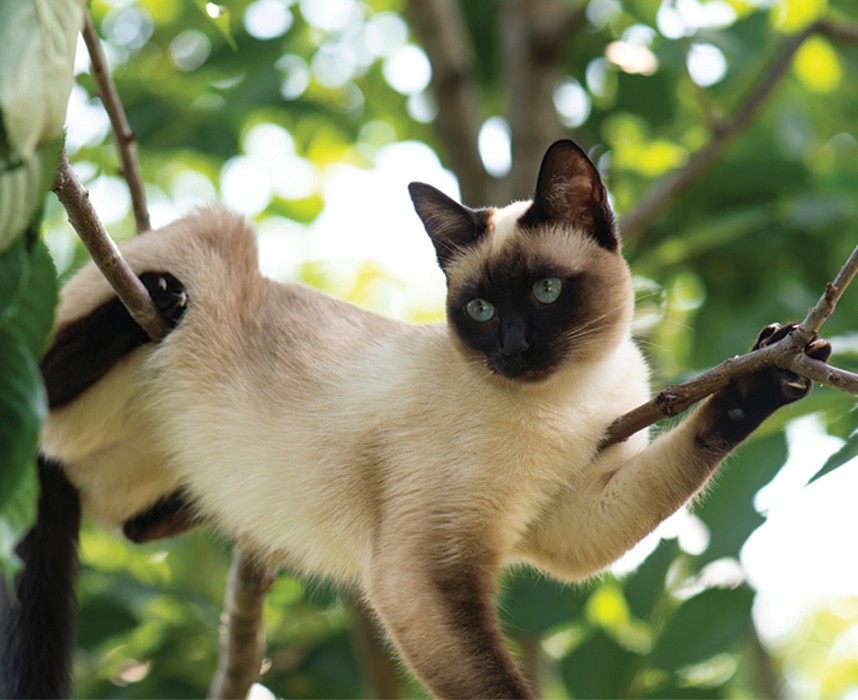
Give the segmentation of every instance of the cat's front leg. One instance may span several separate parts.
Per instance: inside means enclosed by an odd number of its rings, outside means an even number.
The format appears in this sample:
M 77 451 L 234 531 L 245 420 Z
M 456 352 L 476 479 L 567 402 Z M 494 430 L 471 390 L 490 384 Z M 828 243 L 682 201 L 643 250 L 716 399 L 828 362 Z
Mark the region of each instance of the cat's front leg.
M 695 440 L 701 449 L 714 455 L 725 456 L 750 434 L 770 415 L 779 408 L 802 398 L 811 391 L 812 382 L 787 370 L 776 368 L 769 368 L 736 380 L 710 398 L 694 415 L 697 429 Z M 771 324 L 762 330 L 753 348 L 755 350 L 774 343 L 782 339 L 796 328 L 796 324 L 787 325 Z M 826 361 L 831 353 L 830 343 L 815 337 L 803 350 L 810 358 Z
M 533 694 L 505 645 L 495 609 L 495 577 L 497 566 L 491 562 L 481 546 L 469 552 L 431 554 L 433 545 L 416 540 L 380 547 L 373 561 L 366 585 L 369 601 L 380 617 L 409 666 L 435 697 L 446 698 L 532 698 Z
M 575 580 L 583 579 L 608 565 L 637 543 L 702 489 L 723 459 L 777 409 L 804 397 L 810 391 L 811 382 L 786 370 L 769 368 L 739 379 L 713 395 L 678 426 L 667 432 L 642 449 L 634 447 L 633 441 L 608 447 L 594 462 L 584 477 L 564 487 L 526 535 L 519 548 L 521 553 L 558 577 Z M 764 329 L 753 349 L 759 349 L 782 338 L 795 327 L 774 325 Z M 825 361 L 831 353 L 830 344 L 815 338 L 803 349 L 809 357 Z

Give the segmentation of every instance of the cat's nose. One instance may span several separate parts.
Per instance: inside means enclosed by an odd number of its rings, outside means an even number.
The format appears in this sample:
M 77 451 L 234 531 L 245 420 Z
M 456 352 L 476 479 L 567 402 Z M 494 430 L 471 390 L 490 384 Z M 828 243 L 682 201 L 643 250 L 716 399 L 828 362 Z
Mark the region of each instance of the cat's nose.
M 502 354 L 506 357 L 520 362 L 529 347 L 524 326 L 518 323 L 512 324 L 508 324 L 502 329 L 501 348 Z

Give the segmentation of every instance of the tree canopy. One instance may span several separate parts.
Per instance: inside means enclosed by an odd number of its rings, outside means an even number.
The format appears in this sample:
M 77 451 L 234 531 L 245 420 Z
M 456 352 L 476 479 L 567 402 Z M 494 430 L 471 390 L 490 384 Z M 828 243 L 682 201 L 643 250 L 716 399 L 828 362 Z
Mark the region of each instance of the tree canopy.
M 677 381 L 748 349 L 762 325 L 802 319 L 858 241 L 855 228 L 858 185 L 858 6 L 850 0 L 245 0 L 224 3 L 159 0 L 93 0 L 88 8 L 133 134 L 153 225 L 216 200 L 238 209 L 294 255 L 282 274 L 375 309 L 419 322 L 441 318 L 444 298 L 407 295 L 408 276 L 391 263 L 320 248 L 309 240 L 328 240 L 324 221 L 349 222 L 353 240 L 372 233 L 389 209 L 333 218 L 332 211 L 357 205 L 330 184 L 345 165 L 369 172 L 385 167 L 396 152 L 399 182 L 382 194 L 391 211 L 403 211 L 408 181 L 426 176 L 422 157 L 471 205 L 500 204 L 530 195 L 539 159 L 552 139 L 571 136 L 588 150 L 604 176 L 624 234 L 624 250 L 637 277 L 637 333 L 655 367 L 654 388 Z M 858 414 L 851 396 L 823 388 L 773 417 L 740 450 L 680 530 L 700 535 L 652 540 L 649 557 L 577 588 L 564 587 L 522 570 L 506 575 L 502 607 L 508 635 L 548 697 L 708 697 L 841 696 L 858 689 L 858 662 L 845 649 L 858 619 L 856 579 L 843 582 L 844 598 L 808 616 L 803 631 L 762 638 L 751 617 L 757 594 L 739 553 L 764 520 L 754 498 L 800 450 L 784 438 L 809 420 L 839 444 L 825 469 L 833 472 L 858 453 Z M 0 362 L 0 561 L 7 576 L 14 570 L 13 544 L 31 521 L 36 488 L 32 466 L 45 403 L 37 366 L 50 332 L 59 283 L 86 259 L 49 190 L 66 126 L 65 149 L 111 233 L 120 240 L 138 229 L 89 57 L 77 37 L 85 9 L 77 0 L 0 2 Z M 74 691 L 82 697 L 187 697 L 205 695 L 217 664 L 217 636 L 231 547 L 211 532 L 195 532 L 166 543 L 134 547 L 93 526 L 82 537 L 81 611 Z M 387 664 L 351 600 L 321 582 L 304 582 L 285 571 L 264 601 L 267 648 L 262 683 L 281 697 L 347 697 L 422 693 L 414 682 L 370 669 Z M 847 294 L 825 327 L 841 367 L 858 368 L 858 294 Z M 416 215 L 391 224 L 420 234 Z

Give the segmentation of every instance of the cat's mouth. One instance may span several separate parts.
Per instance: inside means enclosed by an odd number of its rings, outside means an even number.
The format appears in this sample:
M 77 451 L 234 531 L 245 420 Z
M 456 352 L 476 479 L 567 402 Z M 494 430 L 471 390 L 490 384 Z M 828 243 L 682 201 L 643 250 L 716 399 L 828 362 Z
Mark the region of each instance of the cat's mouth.
M 526 383 L 536 383 L 546 380 L 553 372 L 552 367 L 533 367 L 523 360 L 501 356 L 497 357 L 488 357 L 486 360 L 486 366 L 492 373 L 514 381 Z

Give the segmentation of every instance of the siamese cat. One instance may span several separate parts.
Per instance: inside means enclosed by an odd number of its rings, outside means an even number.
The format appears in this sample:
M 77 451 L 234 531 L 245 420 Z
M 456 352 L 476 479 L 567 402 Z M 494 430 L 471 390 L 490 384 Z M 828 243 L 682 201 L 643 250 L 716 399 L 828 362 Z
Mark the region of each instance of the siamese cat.
M 42 364 L 51 409 L 41 436 L 39 467 L 42 491 L 37 525 L 19 549 L 25 568 L 16 588 L 19 605 L 3 612 L 0 696 L 57 696 L 68 692 L 68 658 L 74 635 L 73 588 L 80 511 L 138 541 L 175 533 L 205 520 L 264 560 L 337 581 L 365 596 L 409 668 L 435 696 L 447 697 L 532 697 L 532 692 L 503 639 L 495 608 L 496 573 L 507 564 L 528 564 L 562 581 L 578 582 L 605 568 L 701 490 L 722 459 L 776 409 L 807 394 L 810 383 L 782 370 L 764 371 L 736 382 L 709 399 L 677 427 L 650 442 L 646 431 L 601 450 L 603 432 L 614 419 L 649 398 L 648 366 L 631 336 L 633 288 L 604 185 L 584 151 L 570 141 L 559 141 L 544 156 L 533 200 L 473 211 L 426 184 L 412 183 L 408 190 L 447 280 L 446 324 L 415 326 L 381 317 L 299 285 L 278 283 L 260 276 L 254 234 L 240 218 L 221 210 L 202 211 L 126 243 L 121 249 L 173 329 L 160 343 L 149 343 L 93 265 L 86 267 L 64 288 L 53 343 Z M 805 349 L 812 357 L 828 358 L 829 344 L 817 339 Z M 790 331 L 770 326 L 758 346 Z

